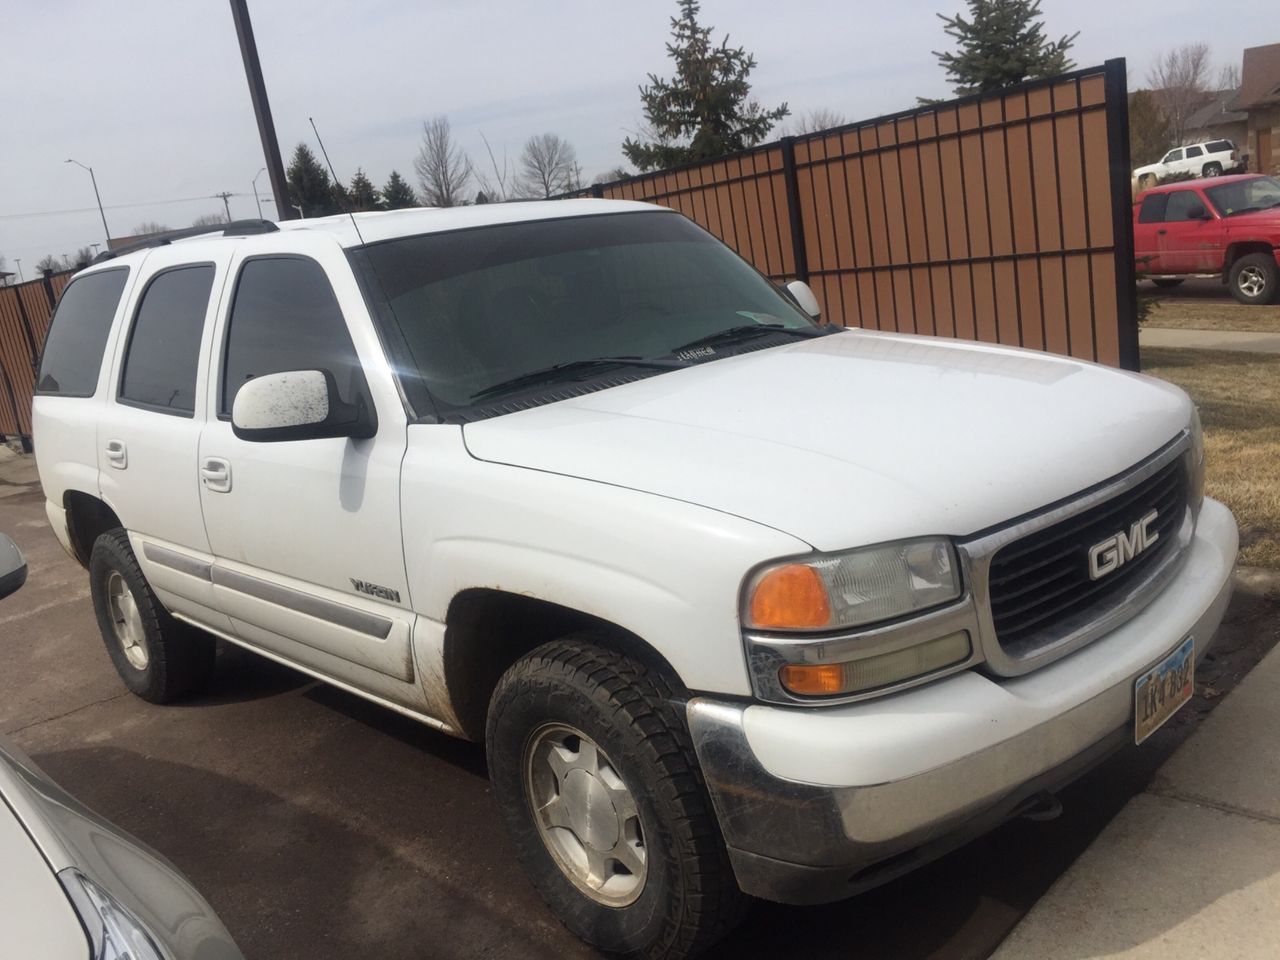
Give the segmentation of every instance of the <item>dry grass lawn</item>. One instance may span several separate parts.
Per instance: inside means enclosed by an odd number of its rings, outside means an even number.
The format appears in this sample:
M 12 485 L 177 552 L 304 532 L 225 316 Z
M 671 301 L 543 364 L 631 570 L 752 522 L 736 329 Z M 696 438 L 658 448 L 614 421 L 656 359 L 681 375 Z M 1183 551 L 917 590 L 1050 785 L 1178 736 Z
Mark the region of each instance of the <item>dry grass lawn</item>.
M 1175 383 L 1187 391 L 1199 407 L 1205 431 L 1207 459 L 1207 494 L 1228 504 L 1236 516 L 1241 532 L 1241 563 L 1280 569 L 1280 356 L 1233 352 L 1148 348 L 1142 352 L 1143 372 Z
M 1260 306 L 1243 305 L 1225 297 L 1218 299 L 1200 298 L 1192 299 L 1155 290 L 1155 299 L 1146 326 L 1150 327 L 1280 333 L 1280 305 Z

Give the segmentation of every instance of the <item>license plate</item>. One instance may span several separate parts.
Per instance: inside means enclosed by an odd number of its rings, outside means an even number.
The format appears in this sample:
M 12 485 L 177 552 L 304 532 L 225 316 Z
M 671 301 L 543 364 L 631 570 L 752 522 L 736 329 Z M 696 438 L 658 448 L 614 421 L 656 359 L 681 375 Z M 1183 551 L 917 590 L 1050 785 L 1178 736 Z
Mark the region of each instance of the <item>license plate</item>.
M 1184 704 L 1191 698 L 1194 686 L 1194 638 L 1188 637 L 1160 663 L 1139 677 L 1135 683 L 1135 743 L 1140 744 L 1160 727 Z

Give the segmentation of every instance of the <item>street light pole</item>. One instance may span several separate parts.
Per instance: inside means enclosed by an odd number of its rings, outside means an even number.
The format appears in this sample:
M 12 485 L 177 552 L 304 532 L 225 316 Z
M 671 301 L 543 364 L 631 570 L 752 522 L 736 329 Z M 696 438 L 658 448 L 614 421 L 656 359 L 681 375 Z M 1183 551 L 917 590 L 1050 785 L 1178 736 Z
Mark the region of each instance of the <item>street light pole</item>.
M 262 220 L 262 210 L 258 192 L 256 186 L 256 182 L 258 178 L 267 168 L 263 167 L 255 175 L 252 182 L 253 184 L 253 191 L 258 213 L 258 218 Z
M 304 209 L 302 205 L 290 204 L 292 208 L 298 211 L 299 217 L 301 219 L 305 219 Z
M 246 74 L 247 81 L 278 213 L 281 219 L 291 219 L 293 213 L 288 208 L 288 187 L 262 73 L 246 0 L 229 0 Z
M 96 182 L 96 177 L 92 168 L 78 161 L 69 158 L 64 162 L 69 163 L 73 163 L 89 172 L 94 190 L 108 245 L 111 240 L 102 203 Z
M 15 258 L 15 262 L 18 268 L 19 280 L 20 283 L 25 282 L 21 266 L 21 258 Z

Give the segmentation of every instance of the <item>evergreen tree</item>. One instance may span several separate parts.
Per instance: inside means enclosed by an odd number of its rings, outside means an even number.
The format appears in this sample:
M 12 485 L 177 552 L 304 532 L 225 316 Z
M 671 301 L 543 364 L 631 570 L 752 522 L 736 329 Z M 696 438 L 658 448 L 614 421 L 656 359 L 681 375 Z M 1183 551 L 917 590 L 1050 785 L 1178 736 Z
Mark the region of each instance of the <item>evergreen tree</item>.
M 351 209 L 355 211 L 370 211 L 379 209 L 382 202 L 377 190 L 361 168 L 358 168 L 355 174 L 352 178 L 348 193 Z
M 776 122 L 789 114 L 786 103 L 768 111 L 750 96 L 749 75 L 756 65 L 755 58 L 741 47 L 729 47 L 727 34 L 718 45 L 711 40 L 712 27 L 702 27 L 697 20 L 699 5 L 697 0 L 680 0 L 680 16 L 671 18 L 673 40 L 665 47 L 676 68 L 673 78 L 667 80 L 650 73 L 649 84 L 639 87 L 648 129 L 644 135 L 626 139 L 621 147 L 628 160 L 642 171 L 665 168 L 686 162 L 710 158 L 755 145 L 764 139 Z
M 1048 77 L 1068 71 L 1075 65 L 1066 55 L 1079 33 L 1051 42 L 1044 37 L 1039 0 L 967 0 L 969 19 L 960 14 L 950 17 L 938 13 L 944 24 L 944 31 L 957 41 L 957 52 L 933 52 L 945 69 L 956 96 L 994 91 L 1030 79 Z
M 382 201 L 384 208 L 389 210 L 415 207 L 419 206 L 419 201 L 412 188 L 409 184 L 397 171 L 393 170 L 381 192 Z
M 332 183 L 328 172 L 320 165 L 312 151 L 302 142 L 296 147 L 286 173 L 290 204 L 301 206 L 306 217 L 323 216 L 339 212 Z
M 1130 151 L 1131 165 L 1135 167 L 1152 163 L 1161 158 L 1171 145 L 1170 122 L 1160 108 L 1151 90 L 1138 90 L 1128 95 Z

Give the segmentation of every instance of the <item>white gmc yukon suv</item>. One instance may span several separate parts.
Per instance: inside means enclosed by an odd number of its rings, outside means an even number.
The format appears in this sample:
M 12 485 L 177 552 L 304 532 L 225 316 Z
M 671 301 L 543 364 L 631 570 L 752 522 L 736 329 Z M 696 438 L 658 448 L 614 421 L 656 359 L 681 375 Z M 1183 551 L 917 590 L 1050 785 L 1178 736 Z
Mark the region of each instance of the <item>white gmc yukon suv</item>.
M 803 283 L 782 291 L 681 214 L 638 203 L 581 200 L 364 214 L 279 224 L 251 221 L 121 254 L 84 269 L 64 291 L 43 356 L 35 405 L 37 459 L 53 530 L 87 571 L 105 646 L 126 686 L 157 703 L 195 693 L 214 668 L 215 638 L 245 647 L 485 747 L 495 796 L 520 861 L 551 908 L 576 933 L 605 950 L 646 958 L 691 956 L 732 927 L 750 895 L 794 904 L 836 900 L 885 881 L 1018 814 L 1053 811 L 1053 792 L 1124 743 L 1143 739 L 1190 695 L 1195 663 L 1210 644 L 1230 595 L 1238 532 L 1229 510 L 1203 496 L 1204 455 L 1197 415 L 1186 394 L 1165 383 L 1065 358 L 983 344 L 824 327 Z

